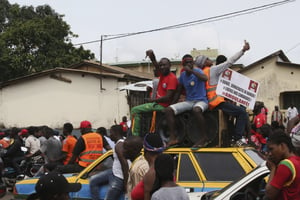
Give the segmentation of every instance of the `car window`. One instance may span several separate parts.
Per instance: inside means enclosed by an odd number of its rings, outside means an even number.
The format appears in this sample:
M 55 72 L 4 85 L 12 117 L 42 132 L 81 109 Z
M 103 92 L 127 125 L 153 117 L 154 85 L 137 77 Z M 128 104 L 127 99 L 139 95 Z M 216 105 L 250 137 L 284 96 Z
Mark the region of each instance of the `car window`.
M 254 149 L 246 149 L 244 150 L 247 155 L 257 164 L 255 165 L 259 165 L 265 161 L 265 160 L 262 155 L 258 152 L 253 150 Z
M 249 176 L 254 176 L 252 175 L 256 173 L 256 170 L 253 170 L 251 173 L 246 175 L 239 180 L 235 182 L 233 182 L 222 189 L 218 191 L 212 192 L 205 194 L 203 198 L 206 199 L 214 199 L 219 196 L 223 193 L 231 190 L 235 193 L 229 192 L 233 195 L 230 196 L 230 200 L 251 199 L 264 199 L 265 189 L 267 182 L 267 180 L 269 173 L 268 171 L 264 172 L 263 174 L 248 182 L 245 186 L 240 189 L 235 189 L 239 187 L 235 187 L 244 177 Z
M 111 155 L 109 156 L 103 160 L 90 171 L 89 170 L 88 177 L 89 177 L 93 175 L 98 173 L 107 169 L 111 169 L 113 164 L 113 156 Z
M 231 152 L 201 152 L 197 153 L 194 153 L 195 156 L 208 182 L 209 181 L 232 181 L 237 179 L 244 175 L 245 173 L 244 169 L 242 168 L 240 164 L 236 159 Z
M 182 181 L 182 182 L 186 181 L 193 182 L 195 181 L 196 182 L 200 181 L 200 179 L 192 162 L 188 154 L 181 154 L 181 156 L 179 160 L 179 165 L 178 170 L 179 168 L 178 177 L 178 181 Z

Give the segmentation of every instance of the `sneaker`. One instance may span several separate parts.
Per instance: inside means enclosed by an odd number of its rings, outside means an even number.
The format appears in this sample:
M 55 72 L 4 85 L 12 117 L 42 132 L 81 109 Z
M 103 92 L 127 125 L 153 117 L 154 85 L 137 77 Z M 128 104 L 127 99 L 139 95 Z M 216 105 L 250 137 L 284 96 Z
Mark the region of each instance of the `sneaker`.
M 240 138 L 242 139 L 237 140 L 235 144 L 238 148 L 239 147 L 246 146 L 247 144 L 247 142 L 245 138 Z
M 24 174 L 21 174 L 17 175 L 16 179 L 18 180 L 22 180 L 26 177 L 25 176 Z

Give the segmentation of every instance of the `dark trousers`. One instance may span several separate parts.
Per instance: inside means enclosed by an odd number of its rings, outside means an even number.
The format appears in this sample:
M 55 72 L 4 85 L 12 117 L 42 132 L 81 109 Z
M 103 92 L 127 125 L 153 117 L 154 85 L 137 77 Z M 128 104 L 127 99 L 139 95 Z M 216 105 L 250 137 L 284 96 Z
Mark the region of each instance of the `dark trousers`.
M 248 121 L 248 115 L 244 107 L 237 106 L 228 102 L 223 102 L 217 106 L 216 109 L 218 109 L 222 110 L 225 114 L 236 117 L 236 121 L 234 135 L 234 139 L 237 140 L 241 139 L 242 137 L 243 136 L 244 136 L 246 128 Z

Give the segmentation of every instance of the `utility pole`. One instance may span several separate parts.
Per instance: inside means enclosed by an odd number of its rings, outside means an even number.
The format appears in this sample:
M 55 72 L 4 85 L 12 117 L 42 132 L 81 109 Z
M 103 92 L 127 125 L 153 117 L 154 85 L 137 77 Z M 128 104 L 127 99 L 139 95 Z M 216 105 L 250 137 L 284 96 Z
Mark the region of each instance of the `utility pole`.
M 100 59 L 99 57 L 100 61 L 100 66 L 102 66 L 102 57 L 103 43 L 103 35 L 101 35 L 100 46 Z

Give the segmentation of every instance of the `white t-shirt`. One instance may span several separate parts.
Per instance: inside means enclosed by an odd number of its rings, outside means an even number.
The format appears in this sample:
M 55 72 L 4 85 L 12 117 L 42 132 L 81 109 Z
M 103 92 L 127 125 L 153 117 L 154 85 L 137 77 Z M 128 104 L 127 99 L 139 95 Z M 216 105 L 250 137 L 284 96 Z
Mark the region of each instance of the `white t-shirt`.
M 298 111 L 296 107 L 291 108 L 290 106 L 287 110 L 287 116 L 288 120 L 290 120 L 298 115 Z
M 40 140 L 34 136 L 32 135 L 30 135 L 26 138 L 25 143 L 25 147 L 27 147 L 30 153 L 33 154 L 39 150 L 40 148 Z

